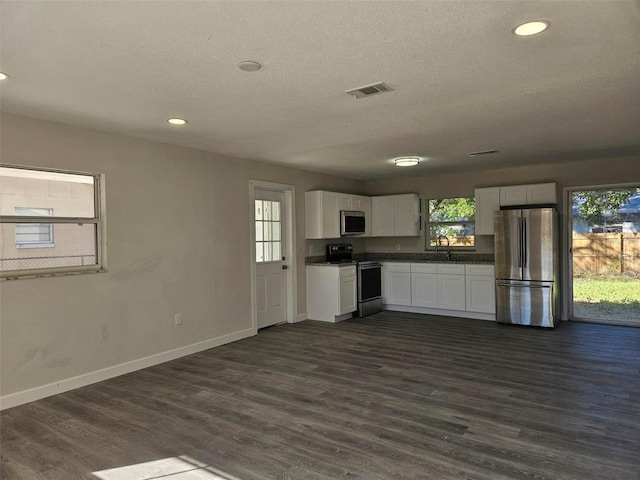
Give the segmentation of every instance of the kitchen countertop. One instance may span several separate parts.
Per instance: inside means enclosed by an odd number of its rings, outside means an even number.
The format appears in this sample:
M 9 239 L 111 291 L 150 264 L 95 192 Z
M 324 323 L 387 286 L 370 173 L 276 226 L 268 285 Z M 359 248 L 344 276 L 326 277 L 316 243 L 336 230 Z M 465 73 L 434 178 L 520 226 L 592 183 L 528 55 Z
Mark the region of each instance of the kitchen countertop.
M 447 260 L 445 253 L 426 252 L 424 253 L 376 253 L 354 254 L 354 261 L 371 261 L 409 263 L 440 263 L 463 264 L 479 264 L 494 265 L 494 254 L 483 254 L 455 252 L 451 253 L 451 260 Z M 306 264 L 313 265 L 339 266 L 339 264 L 331 264 L 326 262 L 324 256 L 313 256 L 311 257 L 306 257 Z

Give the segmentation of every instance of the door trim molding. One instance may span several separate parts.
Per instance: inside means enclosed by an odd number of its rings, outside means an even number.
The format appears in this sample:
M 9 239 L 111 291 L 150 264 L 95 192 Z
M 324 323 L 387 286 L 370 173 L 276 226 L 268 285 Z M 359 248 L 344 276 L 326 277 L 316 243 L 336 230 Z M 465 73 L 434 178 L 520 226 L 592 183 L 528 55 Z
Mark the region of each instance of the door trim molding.
M 255 242 L 255 206 L 256 190 L 265 190 L 283 193 L 285 197 L 285 209 L 287 221 L 285 226 L 286 246 L 285 256 L 290 259 L 289 267 L 286 274 L 287 290 L 286 321 L 292 323 L 298 321 L 297 310 L 297 267 L 296 246 L 295 185 L 256 180 L 249 180 L 250 208 L 250 246 L 251 294 L 251 315 L 253 334 L 258 334 L 257 320 Z

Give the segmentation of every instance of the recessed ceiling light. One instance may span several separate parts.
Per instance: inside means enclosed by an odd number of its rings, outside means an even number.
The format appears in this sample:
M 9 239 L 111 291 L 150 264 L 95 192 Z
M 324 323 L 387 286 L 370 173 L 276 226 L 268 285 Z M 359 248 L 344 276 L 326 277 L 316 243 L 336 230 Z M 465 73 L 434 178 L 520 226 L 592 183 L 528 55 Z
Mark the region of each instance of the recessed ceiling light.
M 9 75 L 3 72 L 0 72 L 0 80 L 4 80 L 9 78 Z
M 513 31 L 514 34 L 520 36 L 530 36 L 535 35 L 544 31 L 549 28 L 550 22 L 543 20 L 537 20 L 524 23 L 514 28 Z
M 399 157 L 394 160 L 395 165 L 398 166 L 403 167 L 414 166 L 418 164 L 420 160 L 418 157 Z
M 244 71 L 251 72 L 257 71 L 261 69 L 262 67 L 263 66 L 259 63 L 254 61 L 243 61 L 238 64 L 239 68 Z
M 187 123 L 187 121 L 183 119 L 179 118 L 171 118 L 167 120 L 167 122 L 173 125 L 183 125 Z

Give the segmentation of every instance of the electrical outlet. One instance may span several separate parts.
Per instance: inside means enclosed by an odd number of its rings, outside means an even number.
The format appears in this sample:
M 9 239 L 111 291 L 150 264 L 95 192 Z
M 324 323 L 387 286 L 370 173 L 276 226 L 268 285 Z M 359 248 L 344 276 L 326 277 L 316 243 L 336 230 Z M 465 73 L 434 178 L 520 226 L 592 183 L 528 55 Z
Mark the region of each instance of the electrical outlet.
M 400 245 L 399 243 L 395 245 L 395 249 L 398 251 L 401 250 L 401 243 Z
M 310 254 L 314 253 L 314 245 L 310 245 L 309 248 L 309 253 L 312 253 Z
M 174 318 L 175 320 L 175 325 L 177 326 L 182 324 L 182 313 L 177 313 Z

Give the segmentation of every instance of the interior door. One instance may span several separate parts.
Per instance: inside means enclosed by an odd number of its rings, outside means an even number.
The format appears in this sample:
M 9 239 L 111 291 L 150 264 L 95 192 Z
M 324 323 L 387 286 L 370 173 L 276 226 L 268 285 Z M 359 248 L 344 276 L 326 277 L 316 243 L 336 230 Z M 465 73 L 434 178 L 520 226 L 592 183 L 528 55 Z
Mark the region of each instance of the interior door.
M 287 278 L 288 260 L 285 256 L 286 249 L 285 220 L 285 193 L 265 190 L 255 190 L 255 199 L 254 211 L 256 262 L 256 304 L 258 329 L 273 325 L 286 322 L 287 318 Z

